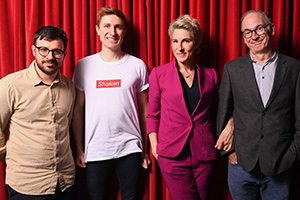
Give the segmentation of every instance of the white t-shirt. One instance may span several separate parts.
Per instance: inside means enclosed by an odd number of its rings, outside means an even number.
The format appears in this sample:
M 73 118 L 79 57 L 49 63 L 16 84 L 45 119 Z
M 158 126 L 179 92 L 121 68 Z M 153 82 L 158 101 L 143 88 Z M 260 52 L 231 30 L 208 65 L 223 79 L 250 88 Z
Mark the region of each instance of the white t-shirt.
M 101 59 L 99 53 L 80 59 L 75 70 L 73 80 L 76 88 L 85 93 L 85 162 L 105 160 L 122 157 L 132 153 L 142 152 L 142 138 L 140 129 L 138 113 L 137 94 L 148 88 L 148 73 L 147 68 L 143 61 L 133 56 L 126 54 L 121 60 L 114 62 L 106 62 Z

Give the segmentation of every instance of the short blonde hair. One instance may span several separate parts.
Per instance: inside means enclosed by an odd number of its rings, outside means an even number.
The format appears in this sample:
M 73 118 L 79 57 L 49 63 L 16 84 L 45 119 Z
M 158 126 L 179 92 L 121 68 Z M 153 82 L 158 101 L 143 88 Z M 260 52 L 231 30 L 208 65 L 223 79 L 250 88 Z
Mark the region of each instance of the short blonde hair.
M 196 19 L 192 18 L 190 15 L 186 14 L 184 15 L 183 15 L 174 20 L 170 25 L 168 29 L 168 33 L 171 39 L 172 39 L 172 36 L 175 29 L 184 29 L 189 31 L 193 40 L 196 44 L 196 45 L 200 45 L 202 42 L 202 34 L 199 23 Z
M 103 7 L 98 11 L 97 16 L 97 26 L 99 27 L 102 17 L 106 15 L 115 15 L 120 18 L 123 22 L 125 30 L 127 27 L 127 22 L 124 14 L 123 13 L 123 12 L 116 8 L 112 7 Z

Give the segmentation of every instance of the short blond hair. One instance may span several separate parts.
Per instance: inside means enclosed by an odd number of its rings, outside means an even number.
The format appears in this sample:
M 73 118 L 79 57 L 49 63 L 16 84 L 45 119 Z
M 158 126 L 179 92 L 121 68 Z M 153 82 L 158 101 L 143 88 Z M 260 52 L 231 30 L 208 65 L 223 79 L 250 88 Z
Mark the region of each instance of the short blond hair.
M 200 45 L 202 42 L 202 34 L 200 26 L 198 21 L 187 14 L 183 15 L 174 20 L 170 25 L 168 29 L 168 33 L 171 39 L 172 39 L 172 36 L 175 29 L 184 29 L 190 32 L 192 38 L 196 45 Z
M 121 11 L 118 9 L 114 7 L 103 7 L 98 11 L 97 16 L 97 26 L 99 27 L 102 17 L 108 15 L 115 15 L 120 18 L 123 22 L 125 30 L 127 27 L 127 22 L 125 16 L 122 11 Z

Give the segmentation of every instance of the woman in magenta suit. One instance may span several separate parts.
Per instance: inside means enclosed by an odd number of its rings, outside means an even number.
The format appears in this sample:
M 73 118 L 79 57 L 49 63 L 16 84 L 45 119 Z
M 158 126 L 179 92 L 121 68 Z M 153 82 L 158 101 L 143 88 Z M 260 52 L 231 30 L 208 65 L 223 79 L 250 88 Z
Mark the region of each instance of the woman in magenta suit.
M 151 73 L 149 79 L 149 97 L 147 119 L 147 131 L 150 141 L 153 154 L 157 160 L 163 176 L 170 193 L 173 200 L 184 200 L 205 199 L 210 179 L 218 152 L 214 147 L 215 143 L 213 122 L 215 108 L 217 103 L 218 87 L 217 74 L 213 68 L 207 68 L 200 66 L 195 63 L 195 57 L 200 51 L 200 45 L 202 41 L 201 31 L 197 20 L 192 18 L 188 15 L 183 15 L 171 23 L 168 32 L 171 39 L 173 53 L 175 57 L 172 62 L 154 68 Z

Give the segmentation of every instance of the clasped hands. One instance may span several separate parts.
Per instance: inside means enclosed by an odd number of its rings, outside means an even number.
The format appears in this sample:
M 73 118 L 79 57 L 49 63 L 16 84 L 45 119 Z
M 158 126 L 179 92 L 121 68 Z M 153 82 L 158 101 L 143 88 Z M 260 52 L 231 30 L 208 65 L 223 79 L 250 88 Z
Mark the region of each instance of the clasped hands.
M 226 152 L 230 151 L 232 147 L 233 143 L 234 135 L 234 124 L 233 117 L 231 117 L 228 122 L 226 126 L 221 133 L 216 143 L 215 148 L 217 148 L 219 150 L 223 150 Z M 237 157 L 235 152 L 233 152 L 228 155 L 228 161 L 233 164 L 237 164 Z
M 216 143 L 215 148 L 217 148 L 219 150 L 223 150 L 227 152 L 232 148 L 234 135 L 234 124 L 233 117 L 231 117 L 228 122 L 226 126 L 221 133 Z

